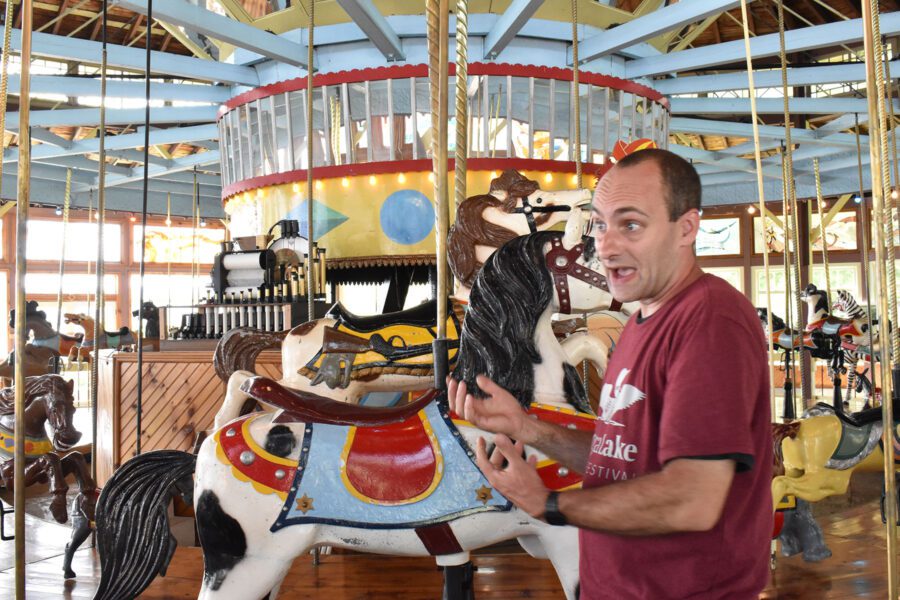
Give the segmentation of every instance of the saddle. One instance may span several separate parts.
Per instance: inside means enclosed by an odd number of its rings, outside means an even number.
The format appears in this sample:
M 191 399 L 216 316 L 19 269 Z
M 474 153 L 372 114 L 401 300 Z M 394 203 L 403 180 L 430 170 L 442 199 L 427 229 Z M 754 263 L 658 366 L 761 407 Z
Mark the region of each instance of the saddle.
M 396 407 L 364 407 L 341 402 L 306 392 L 300 392 L 285 387 L 273 380 L 265 377 L 256 376 L 248 379 L 241 386 L 241 390 L 257 401 L 267 403 L 284 411 L 273 421 L 279 423 L 294 422 L 317 423 L 333 425 L 371 427 L 403 422 L 417 413 L 436 398 L 440 392 L 434 389 L 430 390 L 411 403 Z
M 437 310 L 436 305 L 436 300 L 431 300 L 423 304 L 406 310 L 384 314 L 367 316 L 361 316 L 351 313 L 339 302 L 329 309 L 324 317 L 333 319 L 345 325 L 349 328 L 361 332 L 369 332 L 392 325 L 411 325 L 421 327 L 435 327 Z

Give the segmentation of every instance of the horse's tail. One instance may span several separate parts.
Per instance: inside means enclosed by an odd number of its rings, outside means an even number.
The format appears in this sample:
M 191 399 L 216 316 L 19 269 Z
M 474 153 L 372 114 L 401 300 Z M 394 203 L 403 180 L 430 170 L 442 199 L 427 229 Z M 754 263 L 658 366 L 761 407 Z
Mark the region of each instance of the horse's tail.
M 773 477 L 781 476 L 785 474 L 782 443 L 786 439 L 796 439 L 802 422 L 798 421 L 793 422 L 784 424 L 772 424 L 773 452 Z
M 167 567 L 170 556 L 170 533 L 167 514 L 167 509 L 175 484 L 192 476 L 196 465 L 196 457 L 189 453 L 171 450 L 161 450 L 140 455 L 130 460 L 117 470 L 103 488 L 96 507 L 97 542 L 101 563 L 101 579 L 93 600 L 129 600 L 138 597 L 159 573 Z
M 456 277 L 465 285 L 470 287 L 474 284 L 475 278 L 483 265 L 477 261 L 475 253 L 476 243 L 498 248 L 516 236 L 515 232 L 484 220 L 482 214 L 485 208 L 502 206 L 502 202 L 491 195 L 470 197 L 461 203 L 457 211 L 456 221 L 450 230 L 448 238 L 448 258 L 451 269 Z
M 217 344 L 214 355 L 214 364 L 215 372 L 221 380 L 227 382 L 232 374 L 239 370 L 254 372 L 256 359 L 263 350 L 272 349 L 279 349 L 289 331 L 273 332 L 263 332 L 247 327 L 229 330 Z

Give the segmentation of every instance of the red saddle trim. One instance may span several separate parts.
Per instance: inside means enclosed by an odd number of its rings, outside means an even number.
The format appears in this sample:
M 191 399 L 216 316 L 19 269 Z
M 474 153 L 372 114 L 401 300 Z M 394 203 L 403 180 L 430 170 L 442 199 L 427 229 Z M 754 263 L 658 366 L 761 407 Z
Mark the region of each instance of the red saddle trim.
M 421 412 L 399 423 L 369 427 L 351 427 L 342 457 L 342 477 L 349 492 L 359 499 L 369 503 L 388 505 L 409 504 L 427 497 L 439 483 L 443 470 L 440 449 L 425 415 Z
M 275 493 L 285 499 L 291 486 L 298 460 L 284 459 L 270 454 L 256 444 L 249 435 L 247 428 L 251 420 L 260 415 L 249 415 L 230 423 L 215 434 L 218 445 L 219 458 L 231 466 L 235 476 L 244 481 L 251 483 L 256 490 L 262 493 Z M 247 465 L 246 459 L 253 457 Z M 242 454 L 246 460 L 241 460 Z

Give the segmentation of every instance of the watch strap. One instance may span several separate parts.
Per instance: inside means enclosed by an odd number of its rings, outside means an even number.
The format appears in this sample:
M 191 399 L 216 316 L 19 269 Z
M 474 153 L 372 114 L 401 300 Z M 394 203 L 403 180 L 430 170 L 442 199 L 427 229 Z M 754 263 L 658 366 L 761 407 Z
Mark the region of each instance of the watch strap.
M 551 525 L 560 526 L 567 525 L 568 522 L 564 514 L 560 512 L 558 503 L 559 493 L 558 491 L 551 491 L 548 496 L 545 505 L 544 519 Z

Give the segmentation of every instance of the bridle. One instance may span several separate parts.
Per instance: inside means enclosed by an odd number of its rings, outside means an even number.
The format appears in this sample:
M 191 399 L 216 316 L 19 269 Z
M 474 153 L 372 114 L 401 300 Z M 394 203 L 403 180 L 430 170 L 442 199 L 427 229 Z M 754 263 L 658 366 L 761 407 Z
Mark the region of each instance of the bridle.
M 529 201 L 527 196 L 522 196 L 522 207 L 514 209 L 512 213 L 525 215 L 531 234 L 538 231 L 536 222 L 534 217 L 534 213 L 545 214 L 557 212 L 563 212 L 571 210 L 569 206 L 532 206 Z
M 567 280 L 569 276 L 609 292 L 606 276 L 576 262 L 584 250 L 584 244 L 580 243 L 568 250 L 563 246 L 561 237 L 554 237 L 551 241 L 551 248 L 545 256 L 546 265 L 552 275 L 560 306 L 560 314 L 571 314 L 571 304 Z M 621 311 L 622 303 L 614 298 L 608 310 L 616 312 Z

